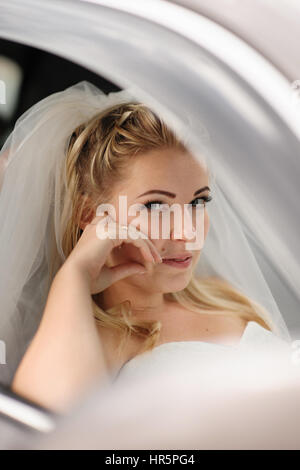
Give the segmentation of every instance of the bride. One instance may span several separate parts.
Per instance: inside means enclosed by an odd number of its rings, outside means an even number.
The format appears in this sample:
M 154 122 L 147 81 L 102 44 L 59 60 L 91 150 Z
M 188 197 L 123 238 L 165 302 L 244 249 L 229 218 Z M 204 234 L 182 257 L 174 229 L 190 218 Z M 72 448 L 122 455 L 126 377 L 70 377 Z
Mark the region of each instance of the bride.
M 261 331 L 284 337 L 287 329 L 267 286 L 263 294 L 270 299 L 269 311 L 230 281 L 230 268 L 234 263 L 246 261 L 249 272 L 260 271 L 247 251 L 244 259 L 237 257 L 239 247 L 233 246 L 235 225 L 225 217 L 230 208 L 226 200 L 214 201 L 217 187 L 207 163 L 195 155 L 157 113 L 125 91 L 105 95 L 88 82 L 82 82 L 64 91 L 54 94 L 34 106 L 22 116 L 3 148 L 9 154 L 0 201 L 0 212 L 6 208 L 1 244 L 6 263 L 4 308 L 7 314 L 2 317 L 1 334 L 7 340 L 10 369 L 11 387 L 14 392 L 51 410 L 65 412 L 97 381 L 108 382 L 123 369 L 126 363 L 167 344 L 197 342 L 209 345 L 233 347 L 239 344 L 250 324 L 255 323 Z M 231 251 L 217 253 L 218 241 L 223 238 L 225 248 L 227 229 L 232 229 L 232 240 L 226 240 Z M 122 213 L 123 197 L 130 208 L 140 208 L 142 216 L 137 219 L 130 210 Z M 209 211 L 214 202 L 224 216 L 218 218 L 218 212 L 210 216 Z M 181 210 L 172 219 L 169 208 L 174 204 Z M 218 228 L 212 234 L 215 238 L 206 252 L 213 224 Z M 169 224 L 163 234 L 163 219 L 168 216 Z M 159 236 L 153 236 L 152 231 L 155 221 Z M 224 270 L 209 270 L 207 266 L 219 266 Z M 9 239 L 9 231 L 13 226 L 17 229 Z M 13 337 L 18 344 L 18 353 L 14 350 Z M 245 238 L 240 238 L 250 251 Z

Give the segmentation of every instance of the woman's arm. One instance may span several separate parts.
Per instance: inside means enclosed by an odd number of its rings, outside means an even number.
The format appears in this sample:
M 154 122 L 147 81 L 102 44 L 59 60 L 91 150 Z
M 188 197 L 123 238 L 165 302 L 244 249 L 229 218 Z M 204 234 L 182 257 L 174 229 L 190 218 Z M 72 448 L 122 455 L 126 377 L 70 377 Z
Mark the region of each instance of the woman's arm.
M 101 292 L 117 281 L 130 275 L 139 273 L 147 268 L 147 263 L 162 262 L 158 251 L 149 239 L 135 238 L 130 232 L 138 230 L 134 227 L 126 231 L 126 238 L 121 238 L 113 232 L 113 238 L 99 237 L 99 234 L 112 219 L 97 216 L 85 228 L 80 238 L 53 280 L 40 325 L 17 370 L 11 386 L 11 390 L 54 411 L 64 411 L 75 403 L 84 392 L 97 380 L 109 381 L 109 372 L 92 308 L 92 294 Z M 111 251 L 123 243 L 129 243 L 138 247 L 143 255 L 146 268 L 138 262 L 130 261 L 110 268 L 105 265 L 107 257 Z M 119 228 L 117 222 L 113 221 L 115 227 Z
M 41 322 L 37 332 L 18 368 L 11 387 L 13 391 L 43 406 L 57 412 L 63 411 L 79 398 L 80 394 L 89 387 L 96 378 L 105 380 L 109 376 L 103 353 L 102 347 L 93 316 L 92 303 L 90 292 L 90 281 L 87 275 L 71 263 L 66 261 L 54 278 L 49 294 Z

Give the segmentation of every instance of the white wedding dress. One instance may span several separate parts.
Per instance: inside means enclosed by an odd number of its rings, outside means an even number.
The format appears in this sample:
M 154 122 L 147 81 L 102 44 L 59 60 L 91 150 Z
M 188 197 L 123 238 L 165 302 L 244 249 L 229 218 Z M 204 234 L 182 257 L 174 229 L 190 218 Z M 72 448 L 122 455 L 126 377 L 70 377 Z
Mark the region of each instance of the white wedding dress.
M 164 343 L 155 347 L 151 350 L 138 355 L 126 362 L 119 371 L 113 374 L 113 382 L 115 383 L 121 380 L 131 381 L 136 380 L 153 375 L 170 373 L 176 370 L 186 371 L 187 369 L 205 372 L 210 361 L 229 358 L 237 359 L 243 356 L 243 364 L 256 353 L 261 352 L 260 359 L 264 353 L 264 358 L 273 361 L 273 366 L 279 365 L 278 359 L 277 355 L 293 367 L 291 342 L 282 339 L 269 330 L 267 330 L 254 321 L 249 321 L 238 344 L 234 346 L 200 341 L 175 341 Z M 300 372 L 300 367 L 295 368 Z

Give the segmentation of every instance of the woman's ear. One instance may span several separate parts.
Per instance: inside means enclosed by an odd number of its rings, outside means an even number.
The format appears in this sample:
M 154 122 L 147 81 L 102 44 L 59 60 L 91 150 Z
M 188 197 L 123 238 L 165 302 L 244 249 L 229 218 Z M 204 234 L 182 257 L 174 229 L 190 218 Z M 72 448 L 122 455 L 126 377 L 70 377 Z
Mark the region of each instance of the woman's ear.
M 86 225 L 88 225 L 94 218 L 94 211 L 93 211 L 90 209 L 84 209 L 83 211 L 79 225 L 79 227 L 83 230 L 85 229 Z
M 91 198 L 88 196 L 84 195 L 80 197 L 79 208 L 79 212 L 82 206 L 83 206 L 79 222 L 78 224 L 81 230 L 84 230 L 86 226 L 87 225 L 93 220 L 95 216 L 95 212 L 93 204 Z

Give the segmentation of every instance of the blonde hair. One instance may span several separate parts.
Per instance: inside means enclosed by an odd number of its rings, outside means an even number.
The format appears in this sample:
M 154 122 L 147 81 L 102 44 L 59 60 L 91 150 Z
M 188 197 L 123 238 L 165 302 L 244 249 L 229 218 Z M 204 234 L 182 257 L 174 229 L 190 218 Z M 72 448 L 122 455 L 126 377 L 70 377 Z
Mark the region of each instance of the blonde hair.
M 79 225 L 84 210 L 93 215 L 98 205 L 109 200 L 114 190 L 114 183 L 121 181 L 132 159 L 151 150 L 173 148 L 188 152 L 186 147 L 157 115 L 145 105 L 140 103 L 124 103 L 112 107 L 98 114 L 84 124 L 76 128 L 70 137 L 66 154 L 65 167 L 67 184 L 72 203 L 72 210 L 65 222 L 65 228 L 62 238 L 62 248 L 66 258 L 75 246 L 82 232 Z M 255 321 L 265 328 L 271 330 L 268 320 L 268 314 L 262 307 L 250 299 L 224 280 L 212 277 L 208 278 L 196 278 L 194 273 L 189 283 L 182 291 L 165 294 L 165 297 L 195 312 L 202 313 L 217 313 L 238 316 L 247 321 Z M 160 335 L 161 323 L 157 321 L 139 321 L 132 318 L 131 304 L 128 300 L 105 311 L 96 303 L 97 295 L 92 295 L 92 303 L 95 318 L 102 326 L 119 330 L 123 337 L 118 348 L 120 352 L 127 338 L 132 334 L 144 339 L 142 351 L 147 351 L 156 345 Z

